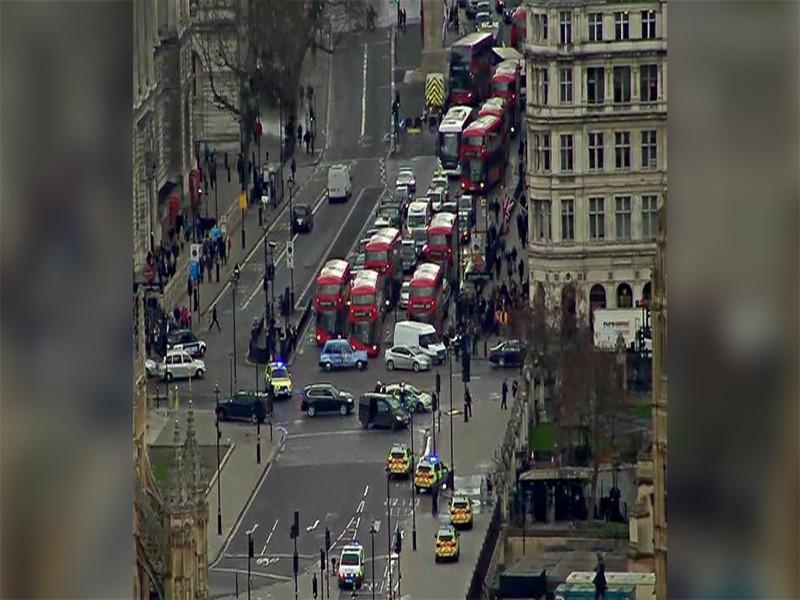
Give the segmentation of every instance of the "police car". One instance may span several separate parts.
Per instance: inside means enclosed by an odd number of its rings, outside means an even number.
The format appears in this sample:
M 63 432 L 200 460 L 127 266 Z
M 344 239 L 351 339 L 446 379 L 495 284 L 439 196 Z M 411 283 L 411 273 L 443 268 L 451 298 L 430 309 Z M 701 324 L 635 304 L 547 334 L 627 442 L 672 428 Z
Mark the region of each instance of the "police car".
M 286 366 L 283 362 L 279 361 L 270 363 L 267 368 L 265 374 L 265 382 L 268 384 L 272 382 L 275 399 L 286 399 L 291 398 L 292 392 L 292 381 L 291 376 Z
M 460 553 L 459 540 L 459 534 L 452 525 L 442 525 L 435 535 L 435 562 L 438 563 L 445 560 L 458 561 Z
M 451 501 L 450 508 L 450 518 L 451 524 L 455 527 L 463 527 L 471 529 L 473 524 L 473 515 L 471 503 L 469 498 L 462 494 L 455 494 Z
M 405 444 L 395 444 L 391 447 L 387 461 L 387 465 L 389 476 L 407 477 L 411 474 L 413 459 L 410 449 Z
M 337 575 L 339 589 L 348 588 L 359 589 L 362 585 L 364 578 L 365 555 L 363 547 L 360 543 L 353 541 L 352 543 L 344 546 L 341 553 Z
M 436 455 L 429 455 L 421 458 L 416 468 L 414 478 L 414 484 L 417 494 L 427 490 L 429 491 L 435 486 L 439 486 L 447 479 L 449 472 L 449 468 L 446 464 L 439 460 Z

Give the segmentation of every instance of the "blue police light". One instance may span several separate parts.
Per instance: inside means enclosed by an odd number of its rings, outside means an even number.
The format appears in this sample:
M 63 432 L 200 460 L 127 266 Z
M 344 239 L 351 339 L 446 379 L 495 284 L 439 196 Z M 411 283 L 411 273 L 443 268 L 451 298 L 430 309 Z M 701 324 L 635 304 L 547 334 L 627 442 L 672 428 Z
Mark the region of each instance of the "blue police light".
M 435 464 L 437 461 L 438 463 L 438 456 L 436 455 L 430 455 L 429 457 L 429 461 L 433 464 Z
M 278 360 L 274 362 L 275 367 L 278 368 L 284 368 L 285 366 L 284 362 L 279 358 Z

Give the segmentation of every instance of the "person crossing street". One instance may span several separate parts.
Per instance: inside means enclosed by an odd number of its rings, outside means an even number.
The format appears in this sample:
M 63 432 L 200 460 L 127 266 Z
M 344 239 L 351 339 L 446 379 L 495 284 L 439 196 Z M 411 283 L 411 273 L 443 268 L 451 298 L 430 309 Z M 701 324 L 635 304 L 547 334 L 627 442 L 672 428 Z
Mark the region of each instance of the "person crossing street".
M 472 416 L 472 399 L 469 390 L 465 386 L 464 399 L 464 421 L 467 423 Z
M 215 324 L 218 328 L 218 332 L 221 332 L 221 328 L 218 319 L 217 307 L 215 303 L 212 308 L 212 319 L 209 328 L 209 333 Z
M 507 379 L 504 378 L 502 385 L 501 392 L 501 407 L 500 405 L 501 410 L 507 410 L 507 402 L 508 388 Z

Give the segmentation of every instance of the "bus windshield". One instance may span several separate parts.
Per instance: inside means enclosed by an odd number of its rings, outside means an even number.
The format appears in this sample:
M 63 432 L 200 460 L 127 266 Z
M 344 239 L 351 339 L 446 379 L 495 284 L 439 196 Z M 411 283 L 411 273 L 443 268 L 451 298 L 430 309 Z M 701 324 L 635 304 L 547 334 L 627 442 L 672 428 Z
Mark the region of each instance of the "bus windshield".
M 335 332 L 336 328 L 338 312 L 330 311 L 316 312 L 316 322 L 318 327 L 327 332 Z
M 338 284 L 328 284 L 326 285 L 319 285 L 317 288 L 317 295 L 322 296 L 335 296 L 339 295 L 340 287 Z
M 427 226 L 427 221 L 426 214 L 422 213 L 415 213 L 407 215 L 407 228 L 421 228 Z
M 468 146 L 481 147 L 482 145 L 482 136 L 471 136 L 464 139 L 464 145 Z
M 469 90 L 471 87 L 471 73 L 470 69 L 471 49 L 461 50 L 455 49 L 451 51 L 450 74 L 450 85 L 451 89 L 460 91 Z
M 439 144 L 441 153 L 447 156 L 454 157 L 458 157 L 459 145 L 459 140 L 460 134 L 451 132 L 449 133 L 440 133 L 439 138 Z
M 370 251 L 366 253 L 366 261 L 373 262 L 386 262 L 388 258 L 388 254 L 387 251 Z
M 430 286 L 426 286 L 424 287 L 413 287 L 410 289 L 409 298 L 428 298 L 433 296 L 433 288 Z
M 510 90 L 510 84 L 507 82 L 495 82 L 494 87 L 496 92 L 506 92 Z
M 448 246 L 448 241 L 446 235 L 431 235 L 429 238 L 429 244 L 432 246 L 436 246 L 440 247 L 443 246 Z
M 352 296 L 352 305 L 371 305 L 375 303 L 375 294 L 359 294 Z
M 475 182 L 481 182 L 483 173 L 482 161 L 478 160 L 471 160 L 467 162 L 467 169 L 470 181 Z
M 350 336 L 355 339 L 365 344 L 370 343 L 371 322 L 367 321 L 359 321 L 351 323 L 351 329 Z

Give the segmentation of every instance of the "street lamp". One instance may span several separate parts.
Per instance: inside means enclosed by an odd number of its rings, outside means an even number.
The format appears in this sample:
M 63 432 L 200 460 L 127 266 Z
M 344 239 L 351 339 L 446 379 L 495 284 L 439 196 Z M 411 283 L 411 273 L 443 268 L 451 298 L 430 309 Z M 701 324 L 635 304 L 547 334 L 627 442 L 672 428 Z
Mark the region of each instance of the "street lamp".
M 454 472 L 455 468 L 454 447 L 453 411 L 453 389 L 452 366 L 452 349 L 454 345 L 460 343 L 460 336 L 456 336 L 450 340 L 450 348 L 448 348 L 449 381 L 449 404 L 450 444 L 450 449 L 451 471 L 453 478 L 452 484 L 454 488 Z
M 417 548 L 416 523 L 416 512 L 415 508 L 416 504 L 416 488 L 414 484 L 413 469 L 413 461 L 415 457 L 414 446 L 414 409 L 413 407 L 409 410 L 411 417 L 410 433 L 411 443 L 412 471 L 412 476 L 409 478 L 410 480 L 412 495 L 412 548 L 415 552 Z M 401 405 L 407 405 L 406 390 L 404 381 L 400 383 Z
M 391 507 L 390 484 L 390 471 L 388 465 L 385 468 L 386 474 L 387 490 L 387 543 L 387 555 L 391 556 L 392 551 L 391 528 Z M 390 567 L 389 572 L 389 598 L 391 600 L 393 595 L 392 582 L 392 572 Z M 413 482 L 413 476 L 412 478 L 412 484 Z
M 370 528 L 369 532 L 371 536 L 372 550 L 372 582 L 371 586 L 372 592 L 372 599 L 375 600 L 375 545 L 374 536 L 379 532 L 380 524 L 380 520 L 373 520 Z
M 220 441 L 221 435 L 219 425 L 219 400 L 220 388 L 217 382 L 214 389 L 216 409 L 215 414 L 216 440 L 217 470 L 217 488 L 218 494 L 217 527 L 218 535 L 222 535 L 221 493 L 220 453 Z
M 258 525 L 256 522 L 251 529 L 246 532 L 247 537 L 248 541 L 248 551 L 247 574 L 247 594 L 248 600 L 250 600 L 251 586 L 251 560 L 254 555 L 254 550 L 253 535 L 258 527 Z
M 232 324 L 233 348 L 232 346 L 233 358 L 233 384 L 236 388 L 238 380 L 237 381 L 236 364 L 237 360 L 236 353 L 236 308 L 237 304 L 236 299 L 236 290 L 240 275 L 240 269 L 237 261 L 234 268 L 232 280 L 233 315 Z
M 289 220 L 290 220 L 288 233 L 287 254 L 288 255 L 292 245 L 293 233 L 293 197 L 295 186 L 294 178 L 288 182 L 289 192 Z M 290 272 L 290 315 L 294 310 L 295 303 L 294 272 L 294 264 L 293 247 L 291 250 L 292 256 L 286 256 Z
M 274 241 L 269 241 L 269 259 L 270 281 L 270 303 L 269 307 L 270 323 L 275 318 L 274 311 L 275 298 L 274 289 L 275 282 L 274 279 L 275 272 L 274 271 L 274 252 L 277 245 Z

